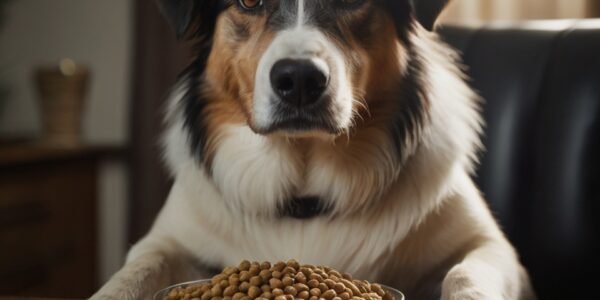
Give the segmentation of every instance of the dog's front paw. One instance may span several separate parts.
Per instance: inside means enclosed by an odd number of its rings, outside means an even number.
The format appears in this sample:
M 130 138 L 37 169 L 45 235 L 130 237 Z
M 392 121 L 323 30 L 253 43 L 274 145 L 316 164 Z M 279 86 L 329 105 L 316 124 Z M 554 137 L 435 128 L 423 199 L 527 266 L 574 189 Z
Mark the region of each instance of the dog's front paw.
M 460 265 L 456 265 L 446 276 L 442 285 L 442 300 L 503 300 L 503 298 L 500 291 L 491 291 L 487 290 L 486 285 L 482 283 L 483 278 L 477 276 L 484 275 L 486 274 L 476 274 L 464 266 Z

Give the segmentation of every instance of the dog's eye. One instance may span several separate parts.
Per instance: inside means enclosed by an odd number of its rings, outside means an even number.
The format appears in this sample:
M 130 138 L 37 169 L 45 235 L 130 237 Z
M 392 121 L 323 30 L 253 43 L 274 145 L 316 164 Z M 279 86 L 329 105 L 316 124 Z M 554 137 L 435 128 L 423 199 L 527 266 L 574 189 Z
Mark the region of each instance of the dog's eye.
M 263 4 L 263 0 L 239 0 L 239 3 L 241 7 L 247 10 L 250 10 L 255 9 L 261 7 Z

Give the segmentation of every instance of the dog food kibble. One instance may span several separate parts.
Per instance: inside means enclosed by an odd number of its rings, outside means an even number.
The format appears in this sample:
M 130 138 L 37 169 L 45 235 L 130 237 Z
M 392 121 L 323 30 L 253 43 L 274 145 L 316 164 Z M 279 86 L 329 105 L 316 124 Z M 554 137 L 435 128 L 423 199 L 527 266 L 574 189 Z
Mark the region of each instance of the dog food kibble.
M 244 261 L 237 267 L 229 267 L 224 269 L 222 273 L 215 276 L 209 282 L 183 287 L 178 287 L 171 290 L 163 300 L 394 300 L 394 297 L 379 285 L 362 280 L 355 280 L 347 273 L 342 274 L 337 271 L 327 267 L 307 265 L 300 265 L 295 259 L 286 262 L 278 262 L 272 265 L 267 262 L 260 263 Z

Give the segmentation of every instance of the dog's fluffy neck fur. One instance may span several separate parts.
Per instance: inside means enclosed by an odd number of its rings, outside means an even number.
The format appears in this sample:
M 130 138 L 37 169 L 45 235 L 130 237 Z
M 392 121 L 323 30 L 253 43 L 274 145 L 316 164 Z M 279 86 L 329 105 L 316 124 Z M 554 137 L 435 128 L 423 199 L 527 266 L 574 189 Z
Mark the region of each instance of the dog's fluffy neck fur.
M 407 134 L 403 141 L 402 156 L 398 156 L 388 127 L 373 126 L 356 130 L 348 144 L 342 142 L 332 143 L 317 139 L 300 147 L 284 138 L 263 137 L 254 133 L 244 124 L 228 124 L 220 128 L 221 139 L 212 161 L 212 169 L 209 173 L 191 152 L 180 105 L 182 95 L 189 86 L 189 82 L 182 82 L 171 98 L 168 117 L 169 122 L 164 141 L 166 162 L 176 180 L 171 196 L 163 212 L 184 207 L 192 219 L 181 221 L 191 230 L 166 233 L 180 239 L 189 234 L 201 235 L 215 245 L 189 250 L 212 261 L 230 265 L 241 259 L 272 260 L 293 258 L 312 263 L 325 263 L 365 278 L 374 278 L 379 272 L 371 268 L 379 258 L 393 250 L 403 238 L 457 190 L 477 193 L 469 177 L 478 143 L 480 127 L 476 97 L 465 84 L 455 64 L 455 55 L 442 46 L 435 35 L 417 28 L 411 41 L 424 64 L 420 74 L 415 74 L 419 84 L 429 85 L 427 97 L 436 101 L 428 101 L 427 116 L 416 130 L 420 130 L 418 141 Z M 304 195 L 319 196 L 332 206 L 335 218 L 321 217 L 305 221 L 275 218 L 276 209 L 281 200 Z M 355 261 L 352 257 L 360 257 L 362 261 Z

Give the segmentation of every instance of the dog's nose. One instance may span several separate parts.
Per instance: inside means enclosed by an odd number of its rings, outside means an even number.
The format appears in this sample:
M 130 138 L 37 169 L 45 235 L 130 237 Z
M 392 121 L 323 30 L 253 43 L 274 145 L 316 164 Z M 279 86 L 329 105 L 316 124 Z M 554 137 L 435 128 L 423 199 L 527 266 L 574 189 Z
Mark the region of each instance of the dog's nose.
M 304 59 L 284 59 L 277 62 L 273 67 L 270 74 L 270 78 L 273 89 L 283 102 L 298 107 L 307 106 L 318 102 L 328 85 L 329 79 L 329 74 L 320 68 L 311 61 Z

